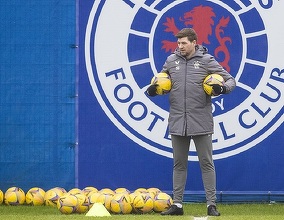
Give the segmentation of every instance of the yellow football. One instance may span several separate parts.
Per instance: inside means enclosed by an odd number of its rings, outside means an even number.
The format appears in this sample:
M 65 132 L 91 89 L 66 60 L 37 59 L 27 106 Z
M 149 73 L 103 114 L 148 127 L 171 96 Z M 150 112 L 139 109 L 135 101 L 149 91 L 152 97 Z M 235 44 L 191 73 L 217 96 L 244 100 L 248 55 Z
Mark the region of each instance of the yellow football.
M 172 87 L 172 82 L 170 76 L 166 73 L 162 73 L 164 72 L 156 74 L 153 78 L 152 76 L 151 83 L 151 85 L 157 85 L 156 89 L 156 93 L 159 95 L 163 95 L 169 93 Z
M 216 94 L 214 94 L 214 91 L 212 87 L 213 84 L 218 84 L 222 86 L 223 86 L 225 82 L 222 76 L 218 74 L 211 74 L 207 76 L 206 76 L 203 82 L 203 88 L 206 94 L 210 95 L 211 96 L 216 96 Z

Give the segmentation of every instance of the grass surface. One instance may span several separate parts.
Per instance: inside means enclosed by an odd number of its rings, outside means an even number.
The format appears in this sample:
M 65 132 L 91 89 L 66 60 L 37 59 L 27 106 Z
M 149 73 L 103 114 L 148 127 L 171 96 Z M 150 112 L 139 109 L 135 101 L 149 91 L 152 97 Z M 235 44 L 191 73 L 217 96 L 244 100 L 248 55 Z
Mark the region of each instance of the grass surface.
M 206 208 L 205 204 L 185 204 L 184 207 L 185 216 L 162 216 L 158 213 L 154 213 L 141 215 L 136 215 L 132 214 L 126 215 L 113 215 L 110 217 L 87 217 L 83 214 L 76 214 L 66 215 L 62 214 L 55 208 L 47 206 L 12 206 L 0 205 L 0 220 L 28 220 L 32 219 L 49 220 L 70 220 L 74 219 L 78 220 L 82 219 L 86 220 L 87 219 L 112 220 L 116 219 L 120 220 L 157 220 L 164 219 L 177 220 L 181 220 L 206 219 Z M 208 217 L 208 220 L 212 219 L 225 220 L 268 220 L 284 220 L 284 204 L 219 204 L 218 209 L 221 213 L 221 217 Z

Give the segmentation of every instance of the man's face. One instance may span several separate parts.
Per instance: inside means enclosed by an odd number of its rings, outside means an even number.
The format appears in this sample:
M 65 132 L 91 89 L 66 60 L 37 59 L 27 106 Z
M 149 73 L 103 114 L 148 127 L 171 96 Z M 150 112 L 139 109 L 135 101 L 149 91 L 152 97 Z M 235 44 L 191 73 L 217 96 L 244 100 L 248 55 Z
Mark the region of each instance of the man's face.
M 180 50 L 182 56 L 186 57 L 190 57 L 195 51 L 196 40 L 194 40 L 191 42 L 189 41 L 187 37 L 182 37 L 184 38 L 178 38 L 177 42 L 179 50 Z

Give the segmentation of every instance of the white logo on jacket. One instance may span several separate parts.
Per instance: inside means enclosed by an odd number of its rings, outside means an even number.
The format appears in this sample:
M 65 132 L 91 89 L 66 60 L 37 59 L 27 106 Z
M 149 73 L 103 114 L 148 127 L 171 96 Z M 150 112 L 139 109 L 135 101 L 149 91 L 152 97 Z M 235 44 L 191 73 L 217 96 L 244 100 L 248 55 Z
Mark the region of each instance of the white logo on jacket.
M 194 63 L 193 64 L 195 69 L 199 69 L 200 64 L 201 65 L 199 61 L 194 61 Z

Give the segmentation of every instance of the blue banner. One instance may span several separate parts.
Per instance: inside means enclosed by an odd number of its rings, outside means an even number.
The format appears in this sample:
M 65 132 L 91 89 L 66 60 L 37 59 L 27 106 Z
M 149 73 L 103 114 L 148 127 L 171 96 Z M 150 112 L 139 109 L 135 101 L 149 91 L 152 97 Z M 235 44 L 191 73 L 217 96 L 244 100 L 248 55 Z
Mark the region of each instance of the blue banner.
M 1 1 L 0 14 L 2 15 L 0 23 L 1 27 L 0 74 L 0 183 L 0 188 L 4 193 L 8 188 L 16 186 L 22 188 L 25 192 L 33 187 L 40 187 L 46 190 L 58 186 L 69 189 L 75 186 L 75 148 L 76 136 L 75 132 L 76 104 L 76 50 L 73 45 L 77 39 L 75 30 L 76 22 L 76 5 L 74 1 L 67 0 L 25 1 L 9 0 L 11 1 Z
M 284 33 L 275 24 L 282 19 L 283 2 L 277 1 L 215 1 L 194 0 L 190 1 L 138 1 L 99 1 L 88 0 L 79 2 L 79 58 L 79 122 L 78 183 L 81 188 L 92 184 L 98 188 L 112 188 L 125 187 L 131 190 L 141 187 L 157 187 L 166 191 L 172 191 L 172 152 L 170 136 L 167 128 L 169 104 L 167 95 L 150 98 L 144 93 L 152 77 L 161 70 L 167 56 L 171 54 L 177 46 L 174 34 L 183 27 L 193 27 L 198 33 L 198 44 L 204 45 L 220 64 L 234 76 L 237 82 L 237 88 L 230 94 L 212 98 L 212 103 L 214 120 L 213 151 L 217 175 L 217 190 L 221 192 L 240 192 L 244 194 L 262 192 L 279 192 L 284 191 L 282 180 L 284 161 L 283 139 L 284 68 L 280 53 L 284 46 L 275 42 L 283 42 L 280 38 Z M 192 142 L 188 157 L 188 179 L 185 191 L 201 192 L 203 188 L 199 166 L 195 148 Z

